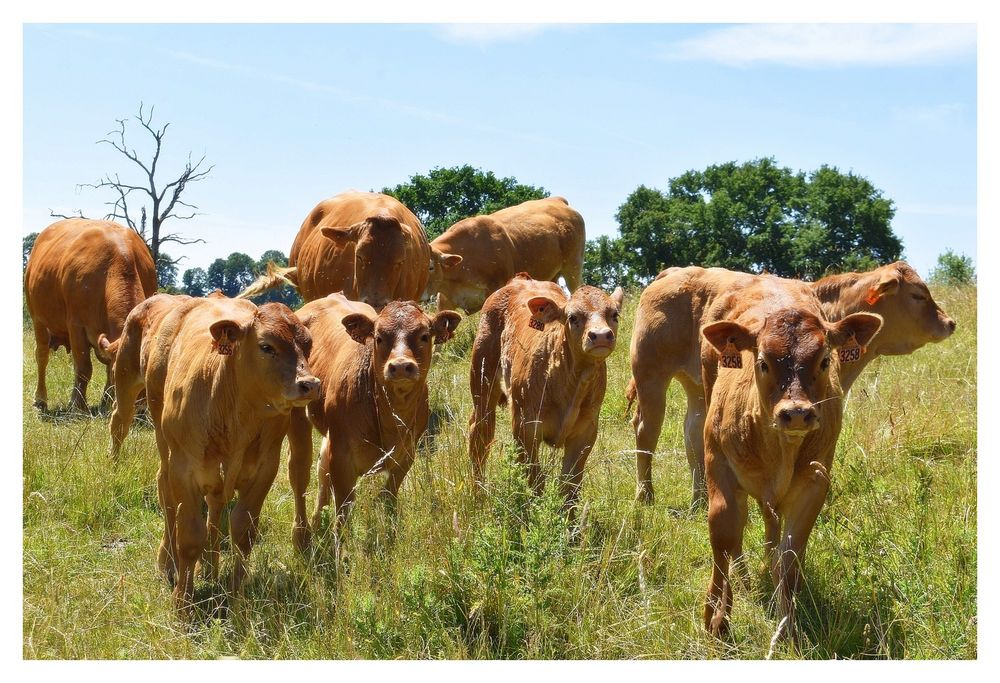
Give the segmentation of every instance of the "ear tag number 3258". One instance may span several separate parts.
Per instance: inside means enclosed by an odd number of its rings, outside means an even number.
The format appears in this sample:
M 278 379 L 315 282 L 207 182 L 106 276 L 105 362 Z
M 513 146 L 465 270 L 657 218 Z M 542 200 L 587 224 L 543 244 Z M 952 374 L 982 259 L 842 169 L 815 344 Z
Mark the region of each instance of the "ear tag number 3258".
M 723 349 L 721 353 L 719 363 L 720 367 L 725 368 L 737 369 L 742 368 L 742 360 L 740 352 L 735 345 L 734 341 L 730 340 Z

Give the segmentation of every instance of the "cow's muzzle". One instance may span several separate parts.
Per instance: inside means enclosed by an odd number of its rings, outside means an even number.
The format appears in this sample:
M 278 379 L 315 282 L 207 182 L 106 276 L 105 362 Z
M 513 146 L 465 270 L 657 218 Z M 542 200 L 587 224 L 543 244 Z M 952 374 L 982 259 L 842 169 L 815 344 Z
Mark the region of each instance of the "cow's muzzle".
M 313 376 L 301 376 L 296 379 L 296 386 L 298 393 L 296 397 L 293 401 L 296 405 L 302 405 L 320 398 L 320 393 L 321 383 L 319 379 Z
M 388 361 L 384 367 L 384 377 L 387 382 L 413 383 L 420 379 L 420 369 L 418 364 L 414 360 L 405 358 L 396 358 Z
M 819 427 L 819 417 L 817 412 L 811 404 L 798 402 L 784 401 L 776 407 L 774 418 L 774 426 L 784 433 L 790 436 L 796 436 L 803 435 Z

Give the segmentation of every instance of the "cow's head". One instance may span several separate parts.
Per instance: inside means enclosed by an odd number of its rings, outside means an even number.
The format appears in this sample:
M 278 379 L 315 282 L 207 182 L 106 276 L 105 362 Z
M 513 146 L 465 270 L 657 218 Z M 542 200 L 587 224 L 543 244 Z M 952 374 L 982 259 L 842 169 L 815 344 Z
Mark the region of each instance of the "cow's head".
M 812 313 L 794 308 L 770 313 L 756 332 L 730 320 L 711 323 L 702 328 L 703 337 L 720 354 L 749 351 L 754 354 L 753 377 L 763 412 L 772 416 L 772 426 L 790 438 L 800 438 L 820 426 L 820 411 L 816 408 L 828 399 L 834 398 L 830 378 L 834 350 L 849 344 L 867 345 L 883 326 L 881 316 L 867 313 L 855 313 L 836 323 L 827 323 Z
M 447 277 L 448 271 L 453 271 L 463 260 L 462 256 L 455 254 L 441 252 L 433 243 L 430 245 L 431 255 L 429 263 L 429 275 L 424 294 L 425 298 L 430 299 L 440 292 L 444 288 Z
M 868 288 L 864 294 L 869 310 L 883 316 L 885 328 L 879 338 L 879 352 L 890 355 L 909 353 L 928 343 L 941 341 L 949 337 L 955 330 L 956 324 L 935 302 L 927 286 L 914 269 L 904 262 L 900 261 L 879 268 L 869 274 L 871 278 L 861 283 Z
M 232 356 L 241 384 L 248 387 L 251 396 L 258 398 L 272 410 L 279 413 L 286 413 L 294 407 L 304 406 L 320 397 L 320 380 L 311 373 L 307 361 L 311 348 L 311 337 L 308 330 L 288 307 L 279 302 L 260 305 L 249 320 L 219 319 L 210 326 L 215 351 L 221 355 Z
M 526 302 L 533 320 L 543 326 L 551 322 L 557 322 L 563 325 L 573 353 L 595 360 L 603 360 L 615 349 L 619 317 L 623 299 L 623 290 L 619 286 L 610 297 L 600 289 L 585 285 L 577 289 L 566 303 L 561 305 L 547 296 L 534 296 Z
M 368 313 L 354 313 L 343 317 L 342 323 L 350 336 L 360 344 L 371 345 L 376 382 L 398 393 L 407 393 L 425 381 L 430 367 L 433 345 L 442 343 L 451 338 L 461 319 L 460 315 L 451 311 L 441 311 L 431 318 L 414 302 L 393 301 L 388 303 L 375 317 Z
M 408 234 L 397 218 L 388 211 L 384 210 L 348 227 L 321 227 L 322 234 L 342 248 L 354 245 L 354 283 L 358 299 L 378 310 L 392 299 L 404 270 L 407 253 Z

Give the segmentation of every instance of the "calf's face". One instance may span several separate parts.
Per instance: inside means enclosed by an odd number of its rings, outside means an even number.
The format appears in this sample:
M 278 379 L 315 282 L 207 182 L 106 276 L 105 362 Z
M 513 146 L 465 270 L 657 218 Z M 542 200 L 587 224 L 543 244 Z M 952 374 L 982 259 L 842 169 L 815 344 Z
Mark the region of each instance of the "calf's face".
M 929 342 L 938 342 L 948 338 L 956 328 L 956 322 L 947 315 L 934 300 L 926 284 L 912 268 L 903 261 L 881 267 L 877 272 L 881 275 L 878 281 L 868 292 L 868 300 L 872 311 L 883 316 L 885 328 L 880 340 L 880 348 L 885 346 L 884 353 L 909 353 Z
M 322 227 L 321 233 L 342 248 L 354 244 L 354 281 L 358 299 L 379 310 L 391 300 L 403 272 L 406 256 L 407 236 L 399 221 L 388 212 L 383 211 L 349 227 Z
M 881 328 L 882 320 L 878 315 L 864 313 L 853 314 L 834 324 L 827 323 L 811 313 L 797 309 L 786 309 L 768 315 L 760 329 L 755 332 L 735 322 L 722 321 L 705 325 L 701 334 L 722 355 L 749 350 L 754 353 L 753 380 L 764 413 L 771 416 L 770 426 L 790 438 L 800 438 L 820 426 L 819 404 L 831 397 L 830 371 L 835 350 L 846 345 L 866 346 Z
M 461 318 L 457 313 L 450 311 L 441 311 L 432 318 L 424 313 L 415 302 L 394 301 L 387 304 L 375 318 L 363 313 L 356 313 L 343 317 L 342 323 L 350 336 L 360 344 L 372 344 L 373 361 L 377 382 L 404 391 L 425 381 L 429 370 L 434 343 L 442 343 L 451 338 Z
M 307 360 L 311 347 L 311 335 L 287 306 L 278 303 L 270 303 L 259 306 L 250 323 L 241 325 L 229 319 L 219 320 L 210 326 L 216 352 L 222 355 L 231 355 L 237 366 L 238 377 L 252 397 L 259 398 L 275 412 L 286 413 L 294 407 L 304 406 L 320 397 L 320 381 L 310 371 Z
M 614 350 L 617 339 L 617 331 L 621 306 L 623 301 L 623 290 L 619 286 L 610 297 L 600 289 L 590 286 L 581 286 L 564 305 L 560 305 L 548 297 L 540 296 L 529 299 L 527 303 L 533 319 L 542 324 L 557 321 L 563 325 L 572 350 L 594 360 L 603 360 Z

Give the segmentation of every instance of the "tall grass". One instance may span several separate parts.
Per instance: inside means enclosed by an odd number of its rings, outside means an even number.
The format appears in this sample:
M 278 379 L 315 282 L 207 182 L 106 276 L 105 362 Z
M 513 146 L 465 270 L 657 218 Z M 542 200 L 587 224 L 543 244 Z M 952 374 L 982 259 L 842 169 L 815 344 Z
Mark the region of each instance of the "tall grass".
M 554 484 L 539 499 L 530 495 L 514 459 L 508 421 L 502 416 L 488 469 L 488 491 L 477 496 L 472 489 L 464 434 L 469 413 L 468 356 L 477 320 L 473 317 L 439 353 L 430 379 L 433 429 L 401 491 L 398 519 L 393 521 L 375 497 L 380 481 L 363 482 L 338 564 L 331 539 L 321 536 L 306 557 L 294 551 L 289 538 L 294 503 L 283 469 L 268 497 L 247 583 L 239 596 L 199 581 L 195 597 L 201 600 L 193 625 L 180 621 L 172 612 L 168 587 L 154 566 L 162 524 L 155 491 L 156 453 L 151 426 L 137 422 L 118 463 L 109 461 L 107 416 L 75 419 L 58 413 L 41 417 L 31 406 L 36 373 L 31 332 L 24 334 L 24 621 L 25 658 L 584 658 L 760 658 L 767 654 L 775 624 L 763 562 L 761 522 L 753 510 L 745 545 L 751 581 L 736 588 L 732 635 L 725 643 L 705 636 L 700 615 L 711 559 L 704 513 L 687 510 L 690 489 L 681 433 L 684 400 L 674 385 L 654 467 L 658 503 L 650 508 L 634 505 L 634 438 L 624 413 L 628 363 L 625 343 L 613 355 L 598 441 L 587 465 L 581 540 L 570 544 Z M 776 657 L 976 658 L 976 290 L 967 288 L 934 292 L 960 326 L 952 339 L 909 356 L 879 359 L 868 368 L 851 393 L 833 472 L 833 487 L 811 538 L 800 605 L 804 644 L 779 646 Z M 49 365 L 50 406 L 68 403 L 73 372 L 67 355 L 58 355 Z M 622 340 L 630 336 L 635 300 L 631 296 L 621 325 Z M 555 454 L 546 452 L 548 473 L 556 472 Z M 96 405 L 100 382 L 91 385 L 90 402 Z

